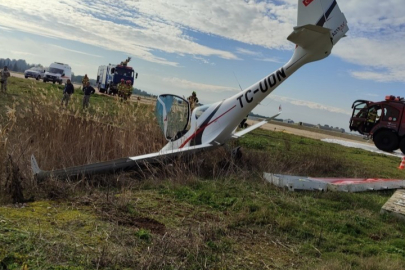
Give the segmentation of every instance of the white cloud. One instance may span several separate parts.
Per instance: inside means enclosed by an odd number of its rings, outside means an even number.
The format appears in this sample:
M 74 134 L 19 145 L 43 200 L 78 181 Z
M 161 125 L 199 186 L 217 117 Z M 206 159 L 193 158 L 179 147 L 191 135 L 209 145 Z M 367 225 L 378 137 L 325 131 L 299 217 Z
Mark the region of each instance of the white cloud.
M 270 57 L 266 58 L 259 58 L 254 60 L 268 62 L 278 63 L 282 63 L 282 61 L 281 61 L 277 58 L 276 57 L 272 58 L 273 57 Z
M 190 55 L 208 64 L 212 63 L 211 56 L 235 60 L 239 59 L 235 54 L 221 48 L 221 43 L 210 46 L 193 37 L 195 33 L 202 33 L 271 49 L 289 49 L 294 46 L 285 39 L 295 26 L 297 0 L 266 1 L 250 0 L 225 0 L 221 1 L 211 0 L 200 1 L 186 0 L 137 0 L 95 0 L 91 1 L 71 0 L 36 0 L 33 6 L 31 0 L 5 1 L 0 1 L 1 30 L 8 31 L 12 28 L 52 38 L 73 40 L 111 50 L 122 51 L 150 62 L 179 67 L 179 63 L 162 56 L 162 52 L 184 55 Z M 351 63 L 364 67 L 364 70 L 354 70 L 351 74 L 355 78 L 379 81 L 404 81 L 405 63 L 401 62 L 401 56 L 405 54 L 405 36 L 404 32 L 405 22 L 405 6 L 402 0 L 358 0 L 342 1 L 338 2 L 347 18 L 349 27 L 348 38 L 343 40 L 334 50 L 334 54 Z M 256 56 L 256 60 L 280 63 L 277 58 L 269 57 L 259 58 L 260 53 L 241 47 L 235 53 Z
M 347 110 L 331 106 L 328 106 L 314 102 L 303 100 L 293 99 L 293 98 L 275 95 L 271 95 L 270 98 L 276 101 L 289 103 L 294 105 L 307 107 L 313 109 L 325 111 L 342 114 L 351 115 L 351 112 Z
M 334 54 L 342 58 L 346 61 L 363 67 L 363 70 L 351 70 L 350 73 L 355 78 L 380 82 L 396 81 L 401 82 L 405 82 L 405 78 L 403 75 L 405 71 L 405 63 L 402 56 L 405 55 L 405 36 L 404 32 L 405 22 L 405 6 L 402 0 L 390 0 L 384 1 L 372 0 L 366 1 L 352 0 L 350 1 L 340 1 L 339 5 L 344 12 L 347 19 L 350 30 L 346 39 L 342 39 L 342 43 L 334 49 Z
M 246 49 L 241 48 L 237 48 L 236 51 L 237 53 L 242 54 L 253 56 L 260 56 L 262 55 L 261 52 L 253 51 Z
M 379 37 L 367 38 L 363 37 L 353 38 L 347 38 L 344 42 L 344 46 L 337 46 L 334 53 L 346 61 L 364 67 L 364 70 L 351 70 L 350 73 L 353 77 L 360 79 L 365 79 L 380 82 L 396 81 L 405 82 L 405 62 L 403 59 L 402 55 L 405 55 L 405 46 L 403 46 L 405 39 L 400 35 L 390 35 L 389 42 L 385 41 L 386 37 Z
M 59 49 L 60 49 L 76 53 L 90 56 L 101 58 L 103 56 L 88 53 L 80 51 L 70 49 L 60 46 L 52 44 L 50 44 L 50 45 Z
M 172 77 L 173 78 L 169 78 L 165 77 L 167 78 L 162 78 L 162 81 L 178 88 L 180 88 L 190 90 L 197 90 L 207 92 L 236 92 L 239 90 L 238 89 L 231 87 L 215 85 L 199 83 L 190 81 L 184 79 Z
M 8 27 L 2 26 L 0 24 L 0 30 L 9 32 L 13 30 L 9 28 Z
M 19 55 L 35 55 L 35 54 L 28 52 L 21 51 L 17 51 L 11 50 L 11 53 Z
M 148 61 L 173 66 L 179 66 L 176 62 L 171 61 L 156 55 L 160 51 L 181 54 L 189 54 L 203 56 L 216 56 L 226 59 L 238 59 L 235 55 L 229 52 L 208 47 L 199 44 L 186 34 L 183 26 L 167 20 L 161 16 L 144 14 L 137 6 L 129 7 L 125 1 L 96 0 L 90 4 L 77 0 L 54 1 L 38 0 L 34 6 L 29 0 L 21 0 L 5 5 L 0 4 L 0 14 L 3 19 L 0 23 L 19 30 L 49 37 L 74 40 L 112 50 L 123 51 Z

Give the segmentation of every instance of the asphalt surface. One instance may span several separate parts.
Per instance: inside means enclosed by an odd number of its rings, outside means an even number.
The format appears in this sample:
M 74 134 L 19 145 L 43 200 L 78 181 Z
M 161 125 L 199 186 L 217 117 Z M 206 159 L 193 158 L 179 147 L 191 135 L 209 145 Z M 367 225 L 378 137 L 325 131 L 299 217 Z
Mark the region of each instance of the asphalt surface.
M 24 79 L 25 78 L 23 73 L 10 72 L 11 76 L 14 77 L 20 78 Z M 81 87 L 81 84 L 77 84 L 75 83 L 73 84 L 75 88 L 80 87 Z M 31 78 L 27 78 L 27 80 L 35 80 L 37 79 Z M 39 80 L 42 81 L 42 80 L 43 79 Z M 50 83 L 49 81 L 48 83 Z

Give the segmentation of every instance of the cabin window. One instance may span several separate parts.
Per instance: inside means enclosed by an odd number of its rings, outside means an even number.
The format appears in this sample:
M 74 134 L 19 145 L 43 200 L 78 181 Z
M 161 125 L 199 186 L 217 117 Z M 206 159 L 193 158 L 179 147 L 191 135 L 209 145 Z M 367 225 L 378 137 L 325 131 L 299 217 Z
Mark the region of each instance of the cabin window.
M 195 110 L 195 118 L 197 119 L 210 107 L 208 106 L 200 106 L 202 107 L 197 107 Z
M 394 122 L 398 121 L 400 112 L 396 109 L 390 106 L 385 106 L 383 110 L 384 110 L 383 122 L 384 121 Z

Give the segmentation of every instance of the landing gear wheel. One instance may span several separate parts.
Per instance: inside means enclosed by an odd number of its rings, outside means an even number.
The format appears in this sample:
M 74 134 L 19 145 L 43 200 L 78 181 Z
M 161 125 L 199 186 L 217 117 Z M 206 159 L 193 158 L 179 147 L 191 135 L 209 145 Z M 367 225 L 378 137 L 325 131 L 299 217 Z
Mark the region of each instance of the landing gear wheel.
M 391 152 L 399 148 L 399 140 L 397 135 L 391 131 L 387 130 L 385 130 L 377 133 L 374 137 L 374 142 L 377 148 L 383 151 Z
M 403 138 L 402 138 L 400 142 L 400 146 L 399 146 L 402 153 L 405 154 L 405 137 Z
M 233 149 L 232 150 L 232 158 L 235 160 L 239 160 L 241 159 L 243 154 L 242 155 L 241 147 L 239 146 Z
M 39 77 L 38 75 L 36 78 L 37 81 L 41 79 L 40 75 Z

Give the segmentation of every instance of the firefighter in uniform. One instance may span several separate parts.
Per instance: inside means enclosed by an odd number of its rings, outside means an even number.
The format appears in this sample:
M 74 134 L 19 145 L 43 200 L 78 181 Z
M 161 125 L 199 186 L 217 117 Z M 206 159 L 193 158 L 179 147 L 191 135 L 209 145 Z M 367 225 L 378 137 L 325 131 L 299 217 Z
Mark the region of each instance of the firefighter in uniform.
M 191 111 L 193 111 L 199 101 L 196 95 L 196 93 L 197 92 L 193 91 L 191 96 L 188 97 L 188 100 L 190 105 Z
M 121 81 L 118 85 L 117 88 L 118 92 L 118 96 L 121 97 L 121 101 L 123 97 L 124 97 L 126 88 L 125 81 L 124 79 L 121 79 Z
M 376 107 L 372 107 L 368 112 L 366 125 L 365 126 L 365 130 L 366 132 L 370 132 L 374 126 L 377 119 L 378 118 L 377 109 Z
M 3 70 L 0 71 L 0 73 L 1 77 L 0 75 L 1 90 L 2 92 L 6 92 L 7 90 L 7 80 L 9 76 L 10 78 L 10 72 L 8 71 L 8 67 L 6 66 L 4 66 Z
M 126 67 L 128 63 L 131 59 L 131 57 L 128 57 L 126 60 L 121 62 L 121 65 L 125 67 Z
M 89 82 L 89 78 L 88 77 L 86 73 L 82 80 L 82 89 L 84 92 L 84 87 L 88 86 L 87 85 L 87 82 Z
M 126 98 L 124 99 L 130 99 L 130 97 L 132 93 L 132 89 L 131 80 L 127 80 L 126 83 Z
M 371 123 L 375 123 L 375 122 L 377 118 L 377 112 L 375 107 L 374 107 L 370 109 L 368 113 L 367 120 L 367 122 Z

